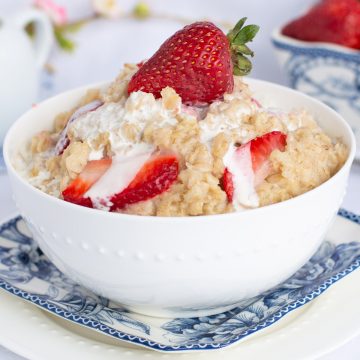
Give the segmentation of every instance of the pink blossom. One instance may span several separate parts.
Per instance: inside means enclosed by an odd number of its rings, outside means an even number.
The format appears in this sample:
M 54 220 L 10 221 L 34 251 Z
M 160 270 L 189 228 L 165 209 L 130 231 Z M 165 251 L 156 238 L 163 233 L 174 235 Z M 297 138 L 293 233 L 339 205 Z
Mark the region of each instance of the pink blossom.
M 45 12 L 51 19 L 54 24 L 57 25 L 64 25 L 67 21 L 67 12 L 65 8 L 57 4 L 52 0 L 34 0 L 34 5 Z

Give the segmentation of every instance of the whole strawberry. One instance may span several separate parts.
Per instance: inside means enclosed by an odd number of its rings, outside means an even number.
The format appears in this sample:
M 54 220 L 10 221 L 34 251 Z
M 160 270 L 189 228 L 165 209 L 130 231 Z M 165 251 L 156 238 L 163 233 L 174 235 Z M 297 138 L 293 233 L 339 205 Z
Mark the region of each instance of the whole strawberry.
M 197 22 L 185 27 L 166 40 L 155 54 L 141 66 L 131 79 L 128 86 L 128 93 L 136 91 L 142 91 L 154 94 L 155 97 L 160 97 L 161 90 L 169 85 L 181 96 L 183 102 L 187 104 L 195 104 L 210 103 L 223 97 L 224 93 L 232 91 L 234 86 L 233 75 L 247 75 L 251 69 L 251 62 L 245 57 L 248 55 L 253 56 L 253 52 L 246 46 L 247 42 L 252 41 L 259 29 L 256 25 L 243 26 L 247 18 L 242 18 L 227 36 L 211 22 Z
M 308 41 L 317 41 L 334 43 L 356 49 L 360 49 L 360 0 L 323 0 L 309 10 L 307 14 L 289 23 L 283 28 L 282 33 L 287 36 L 301 40 Z

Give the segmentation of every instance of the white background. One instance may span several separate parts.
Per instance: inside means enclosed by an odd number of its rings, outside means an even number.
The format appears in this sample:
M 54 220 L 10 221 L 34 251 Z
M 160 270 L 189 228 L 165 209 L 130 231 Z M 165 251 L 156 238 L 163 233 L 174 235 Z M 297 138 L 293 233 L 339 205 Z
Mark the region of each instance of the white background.
M 51 81 L 52 87 L 47 89 L 43 89 L 41 97 L 48 96 L 72 87 L 88 83 L 110 79 L 114 77 L 125 61 L 136 62 L 151 55 L 164 40 L 182 25 L 178 22 L 167 19 L 149 20 L 142 22 L 124 19 L 118 21 L 98 20 L 84 27 L 79 33 L 71 35 L 77 43 L 77 50 L 72 54 L 66 54 L 54 48 L 50 61 L 57 71 Z M 274 56 L 270 41 L 270 34 L 272 30 L 306 9 L 315 0 L 274 0 L 270 1 L 262 0 L 218 0 L 214 1 L 188 0 L 147 0 L 154 14 L 171 14 L 184 17 L 190 20 L 195 19 L 208 18 L 214 21 L 236 22 L 240 17 L 247 16 L 250 22 L 261 25 L 261 30 L 252 47 L 256 54 L 252 76 L 258 78 L 281 83 L 286 83 Z M 352 171 L 347 194 L 343 206 L 352 211 L 360 214 L 360 165 L 354 165 Z M 360 336 L 341 348 L 322 358 L 325 360 L 360 359 Z M 11 192 L 6 175 L 0 175 L 0 219 L 16 210 L 11 197 Z M 90 0 L 57 0 L 58 3 L 68 6 L 70 19 L 78 19 L 91 13 Z M 11 11 L 16 10 L 21 6 L 29 5 L 32 1 L 24 0 L 0 0 L 0 18 L 9 15 Z M 19 360 L 18 356 L 9 352 L 0 346 L 0 360 Z M 135 1 L 131 0 L 121 0 L 119 3 L 125 12 L 132 7 Z M 269 359 L 276 358 L 276 354 L 269 354 Z M 331 321 L 323 326 L 332 326 Z

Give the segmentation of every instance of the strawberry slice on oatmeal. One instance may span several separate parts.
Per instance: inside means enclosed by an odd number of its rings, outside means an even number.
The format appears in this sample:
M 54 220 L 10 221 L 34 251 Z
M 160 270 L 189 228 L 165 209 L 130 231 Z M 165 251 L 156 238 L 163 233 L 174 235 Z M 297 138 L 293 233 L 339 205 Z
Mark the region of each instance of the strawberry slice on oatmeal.
M 144 163 L 131 181 L 122 181 L 124 178 L 124 173 L 128 173 L 129 169 L 123 168 L 127 166 L 126 162 L 117 162 L 117 164 L 113 164 L 112 172 L 106 173 L 112 165 L 112 160 L 108 158 L 90 161 L 76 179 L 75 178 L 62 193 L 63 200 L 87 207 L 97 207 L 102 209 L 106 208 L 111 211 L 122 209 L 128 205 L 147 200 L 152 198 L 162 193 L 168 189 L 177 178 L 179 169 L 179 165 L 176 155 L 164 153 L 158 153 L 153 155 Z M 116 187 L 109 185 L 109 179 Z M 114 176 L 117 171 L 119 176 Z M 105 189 L 106 193 L 101 192 Z
M 286 146 L 286 134 L 278 131 L 274 131 L 256 138 L 238 147 L 234 146 L 230 147 L 224 159 L 225 168 L 222 183 L 223 188 L 227 195 L 229 202 L 233 203 L 236 208 L 243 206 L 254 207 L 258 206 L 258 199 L 255 188 L 259 185 L 272 173 L 271 164 L 269 157 L 274 150 L 284 151 Z

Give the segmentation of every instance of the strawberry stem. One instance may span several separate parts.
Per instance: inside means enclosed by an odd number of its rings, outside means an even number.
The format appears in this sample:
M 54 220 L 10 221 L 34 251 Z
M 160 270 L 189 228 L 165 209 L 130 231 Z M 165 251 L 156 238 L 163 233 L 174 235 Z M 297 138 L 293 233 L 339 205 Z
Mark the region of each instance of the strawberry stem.
M 230 45 L 231 54 L 233 63 L 233 71 L 234 75 L 243 76 L 249 74 L 252 68 L 252 64 L 247 56 L 253 57 L 254 53 L 245 43 L 251 42 L 259 31 L 259 26 L 255 25 L 251 25 L 243 26 L 248 18 L 244 17 L 238 21 L 238 22 L 235 26 L 227 35 Z

